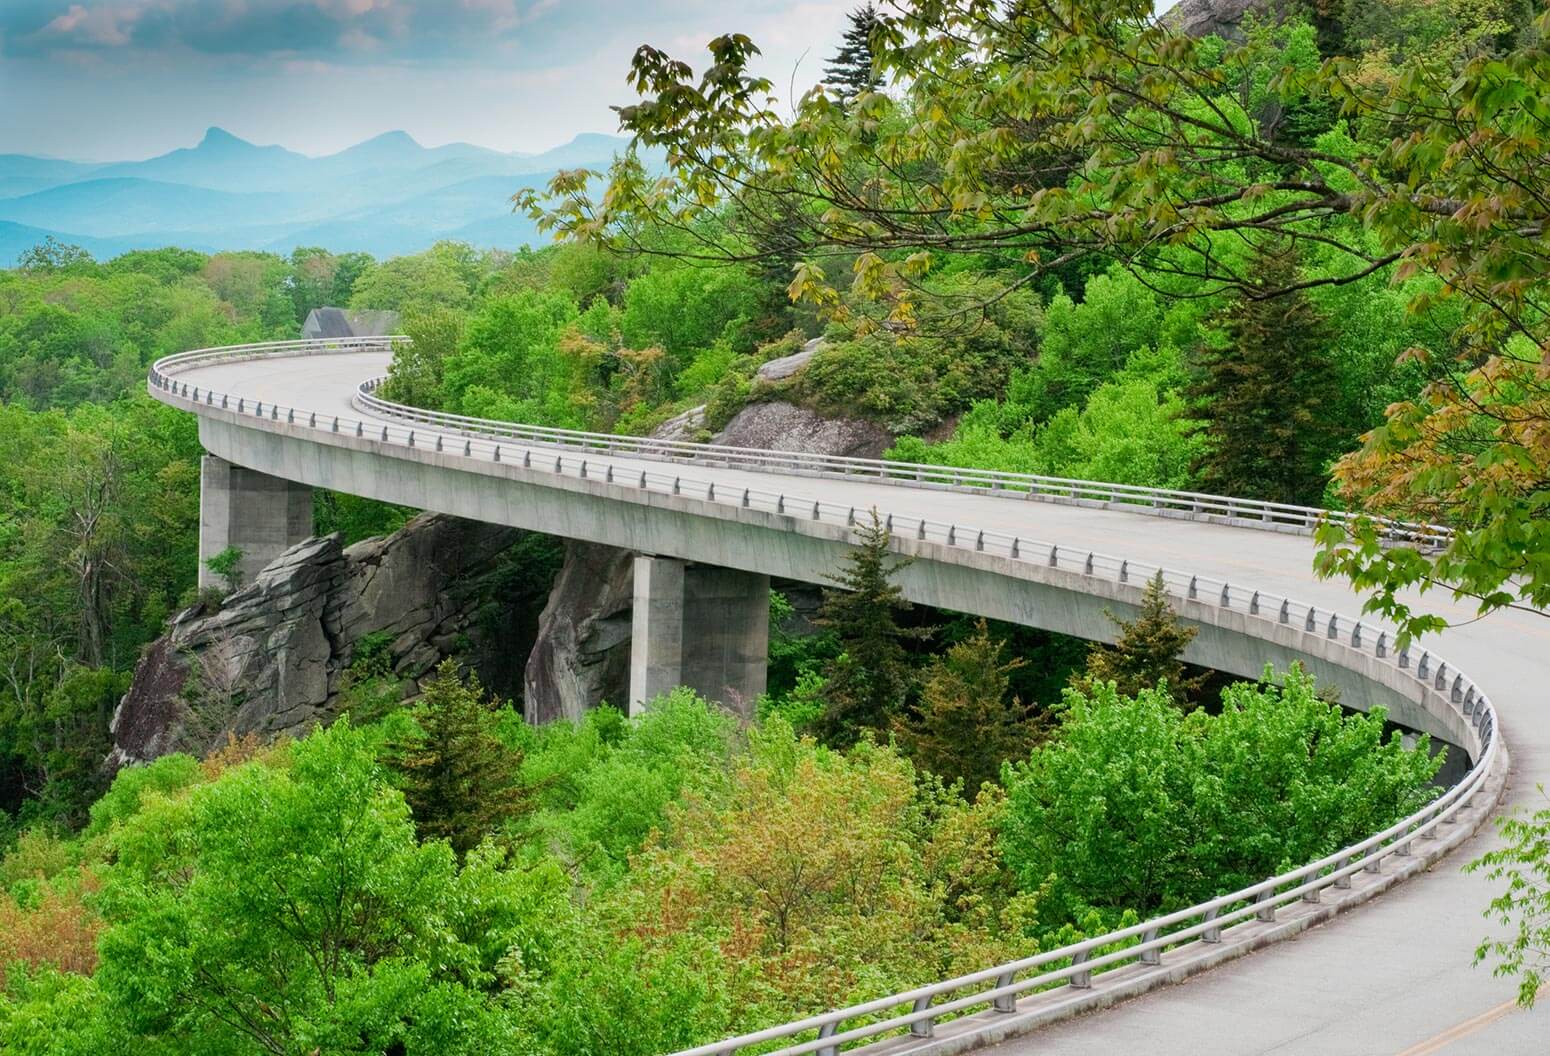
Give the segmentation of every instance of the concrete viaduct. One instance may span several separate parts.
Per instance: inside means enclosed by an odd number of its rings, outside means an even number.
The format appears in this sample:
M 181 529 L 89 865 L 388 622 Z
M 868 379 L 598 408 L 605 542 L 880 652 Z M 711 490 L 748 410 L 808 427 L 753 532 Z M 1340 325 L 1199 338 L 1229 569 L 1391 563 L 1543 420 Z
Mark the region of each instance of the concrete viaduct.
M 1459 868 L 1490 836 L 1484 823 L 1504 796 L 1532 804 L 1534 782 L 1549 778 L 1550 623 L 1537 613 L 1507 612 L 1474 624 L 1469 606 L 1426 599 L 1459 626 L 1402 651 L 1383 627 L 1355 618 L 1362 602 L 1345 583 L 1315 578 L 1308 532 L 1320 512 L 1181 493 L 603 436 L 463 419 L 391 405 L 373 393 L 391 358 L 391 339 L 344 339 L 203 350 L 164 359 L 151 370 L 151 395 L 197 415 L 203 447 L 200 558 L 238 547 L 250 573 L 310 533 L 310 488 L 319 487 L 635 551 L 630 707 L 680 683 L 737 706 L 763 691 L 769 577 L 825 583 L 850 547 L 856 522 L 875 513 L 891 526 L 894 548 L 914 559 L 898 580 L 911 601 L 1098 640 L 1113 638 L 1106 611 L 1126 612 L 1154 571 L 1162 568 L 1180 614 L 1200 629 L 1187 660 L 1248 678 L 1299 660 L 1352 707 L 1386 706 L 1392 720 L 1450 744 L 1460 782 L 1418 816 L 1337 855 L 1177 915 L 1059 952 L 871 1002 L 692 1051 L 709 1056 L 748 1047 L 785 1052 L 950 1053 L 1003 1041 L 1007 1052 L 1304 1053 L 1421 1055 L 1428 1040 L 1495 1012 L 1468 1032 L 1501 1053 L 1550 1051 L 1544 1014 L 1505 1015 L 1511 987 L 1470 966 L 1492 887 Z M 1411 881 L 1350 919 L 1279 944 L 1411 877 Z M 1164 986 L 1274 943 L 1273 949 L 1181 988 Z M 1052 1024 L 1159 988 L 1162 992 L 1078 1023 Z

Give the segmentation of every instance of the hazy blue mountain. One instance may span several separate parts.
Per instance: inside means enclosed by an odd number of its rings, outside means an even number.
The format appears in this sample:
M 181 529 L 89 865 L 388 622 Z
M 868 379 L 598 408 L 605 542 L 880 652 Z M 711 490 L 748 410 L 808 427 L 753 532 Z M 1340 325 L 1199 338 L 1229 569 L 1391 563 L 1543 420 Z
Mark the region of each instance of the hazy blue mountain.
M 13 266 L 22 253 L 51 237 L 60 242 L 79 246 L 87 250 L 101 261 L 135 249 L 149 249 L 171 244 L 205 252 L 216 252 L 216 247 L 191 234 L 173 243 L 158 235 L 131 236 L 122 238 L 95 238 L 64 232 L 54 231 L 0 220 L 0 266 Z
M 0 219 L 50 229 L 71 231 L 94 237 L 114 237 L 146 232 L 179 230 L 214 231 L 271 223 L 284 224 L 287 214 L 306 208 L 295 195 L 272 193 L 237 193 L 134 178 L 94 178 L 0 201 Z
M 312 159 L 278 146 L 257 146 L 218 128 L 211 127 L 196 147 L 179 149 L 144 161 L 111 164 L 93 173 L 96 178 L 123 177 L 223 190 L 244 191 L 289 189 L 301 178 Z
M 0 154 L 0 198 L 10 197 L 37 192 L 60 184 L 83 179 L 103 166 L 92 164 L 14 154 Z
M 147 248 L 162 245 L 286 251 L 298 245 L 321 245 L 336 251 L 364 250 L 379 255 L 415 252 L 442 238 L 461 238 L 479 245 L 512 248 L 541 241 L 530 220 L 510 214 L 510 196 L 523 187 L 545 185 L 558 169 L 603 168 L 628 144 L 624 138 L 589 133 L 541 154 L 505 153 L 461 142 L 427 149 L 403 131 L 388 132 L 331 155 L 312 158 L 281 147 L 256 145 L 212 127 L 198 144 L 141 161 L 94 164 L 0 154 L 0 223 L 7 224 L 0 248 L 0 267 L 12 263 L 29 231 L 71 233 L 60 237 L 98 252 L 98 247 Z

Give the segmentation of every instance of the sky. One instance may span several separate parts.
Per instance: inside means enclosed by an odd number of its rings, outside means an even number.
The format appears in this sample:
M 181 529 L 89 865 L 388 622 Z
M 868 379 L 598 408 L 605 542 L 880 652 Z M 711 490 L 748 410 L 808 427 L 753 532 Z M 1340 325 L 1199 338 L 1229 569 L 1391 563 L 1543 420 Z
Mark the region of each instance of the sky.
M 218 126 L 258 144 L 277 143 L 308 154 L 327 154 L 386 131 L 405 130 L 428 147 L 461 140 L 502 150 L 541 151 L 583 132 L 616 132 L 617 122 L 609 107 L 634 100 L 625 78 L 634 49 L 645 42 L 701 67 L 706 41 L 726 32 L 748 33 L 765 53 L 758 68 L 787 94 L 794 79 L 796 96 L 817 80 L 844 27 L 846 11 L 860 0 L 0 0 L 0 153 L 39 154 L 83 160 L 135 160 L 198 142 L 207 126 Z

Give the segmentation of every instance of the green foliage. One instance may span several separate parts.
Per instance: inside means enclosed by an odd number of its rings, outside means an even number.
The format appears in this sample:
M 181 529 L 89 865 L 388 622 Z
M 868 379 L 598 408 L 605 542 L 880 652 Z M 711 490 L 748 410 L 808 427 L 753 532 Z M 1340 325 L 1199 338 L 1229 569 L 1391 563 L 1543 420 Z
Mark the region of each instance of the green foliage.
M 1189 392 L 1204 420 L 1199 430 L 1207 443 L 1197 462 L 1203 489 L 1215 493 L 1306 506 L 1320 506 L 1328 477 L 1327 465 L 1346 440 L 1330 413 L 1339 403 L 1338 375 L 1326 346 L 1330 335 L 1324 319 L 1300 291 L 1272 297 L 1272 292 L 1295 284 L 1299 277 L 1295 259 L 1288 253 L 1265 250 L 1253 260 L 1256 286 L 1224 314 L 1225 341 L 1221 347 L 1204 346 L 1198 355 L 1202 376 Z
M 4 991 L 0 993 L 0 1050 L 11 1056 L 88 1056 L 123 1047 L 125 1038 L 107 1016 L 97 987 L 91 977 L 50 969 L 34 971 L 8 971 Z
M 446 840 L 461 861 L 480 843 L 532 809 L 529 792 L 520 782 L 522 756 L 505 745 L 495 734 L 497 701 L 487 701 L 477 677 L 463 678 L 455 660 L 445 660 L 422 686 L 423 693 L 415 715 L 419 733 L 392 746 L 391 762 L 421 841 Z
M 1010 675 L 1023 665 L 1022 659 L 1004 659 L 1005 643 L 992 637 L 984 619 L 970 636 L 952 645 L 945 654 L 934 659 L 922 675 L 920 699 L 913 710 L 894 720 L 894 731 L 901 749 L 917 767 L 958 785 L 968 797 L 999 777 L 1004 762 L 1024 758 L 1043 732 L 1041 716 L 1017 699 L 1008 697 Z
M 241 573 L 238 567 L 243 557 L 243 551 L 234 546 L 230 546 L 204 561 L 205 566 L 214 574 L 222 578 L 228 593 L 237 591 L 241 585 Z
M 1017 370 L 1031 362 L 1040 317 L 1036 298 L 1021 292 L 1007 296 L 983 319 L 970 326 L 949 318 L 923 324 L 923 333 L 902 336 L 882 330 L 825 342 L 802 372 L 774 389 L 829 414 L 868 418 L 896 433 L 927 429 L 978 400 L 1001 394 Z M 947 278 L 937 284 L 945 296 L 968 298 L 983 290 L 984 283 L 972 276 Z
M 239 766 L 177 800 L 163 800 L 124 827 L 118 838 L 119 859 L 101 894 L 111 925 L 103 937 L 96 984 L 128 1033 L 161 1038 L 168 1052 L 512 1052 L 514 1039 L 501 1011 L 480 996 L 495 981 L 501 937 L 509 937 L 524 884 L 544 882 L 497 869 L 493 852 L 480 852 L 460 870 L 445 843 L 418 845 L 404 799 L 387 785 L 361 734 L 342 722 L 295 745 L 291 767 Z
M 817 623 L 834 635 L 840 653 L 823 666 L 825 706 L 816 726 L 826 743 L 845 746 L 855 742 L 864 731 L 885 731 L 904 705 L 916 681 L 903 642 L 921 633 L 898 626 L 897 616 L 911 608 L 892 578 L 906 562 L 892 555 L 890 535 L 874 509 L 869 520 L 856 525 L 856 543 L 840 573 L 834 579 L 835 589 L 826 589 Z
M 725 337 L 738 352 L 751 349 L 739 332 L 757 309 L 755 284 L 740 269 L 724 268 L 709 269 L 681 266 L 655 268 L 631 280 L 624 295 L 620 323 L 621 337 L 630 348 L 661 347 L 676 367 L 688 364 L 695 350 L 708 347 Z
M 767 669 L 767 693 L 758 703 L 758 713 L 761 719 L 778 714 L 798 732 L 806 732 L 823 713 L 826 682 L 822 674 L 823 668 L 837 657 L 841 647 L 833 632 L 821 629 L 797 613 L 785 595 L 772 590 L 769 621 L 770 630 Z
M 567 399 L 570 389 L 569 364 L 555 353 L 563 328 L 576 319 L 575 305 L 562 295 L 526 290 L 491 300 L 467 320 L 456 355 L 442 362 L 446 408 L 455 413 L 540 424 L 570 426 L 583 425 Z
M 396 349 L 382 393 L 384 398 L 412 405 L 433 408 L 439 406 L 443 393 L 443 380 L 446 361 L 455 354 L 462 337 L 465 319 L 462 313 L 446 308 L 436 307 L 421 310 L 402 319 L 399 329 L 410 339 L 410 344 Z
M 578 727 L 557 723 L 530 734 L 523 771 L 524 781 L 537 791 L 541 808 L 533 826 L 543 842 L 589 876 L 605 882 L 620 875 L 651 832 L 662 827 L 667 807 L 687 790 L 706 787 L 717 780 L 731 751 L 734 724 L 729 716 L 684 688 L 652 702 L 644 714 L 629 721 L 610 708 L 590 712 Z
M 106 793 L 91 805 L 89 822 L 84 833 L 88 837 L 101 835 L 135 817 L 152 797 L 169 795 L 191 787 L 203 776 L 197 759 L 179 752 L 162 756 L 150 763 L 121 769 Z
M 1126 620 L 1107 614 L 1119 630 L 1114 646 L 1094 643 L 1089 650 L 1085 671 L 1071 683 L 1078 692 L 1089 693 L 1100 683 L 1112 684 L 1119 695 L 1133 697 L 1145 690 L 1156 690 L 1183 707 L 1189 707 L 1204 681 L 1204 675 L 1189 678 L 1179 657 L 1198 633 L 1198 628 L 1183 625 L 1173 610 L 1161 570 L 1147 583 L 1136 619 Z
M 353 284 L 350 307 L 366 309 L 398 311 L 406 316 L 442 308 L 465 308 L 471 299 L 470 279 L 477 278 L 463 272 L 456 261 L 444 255 L 432 252 L 413 256 L 400 257 L 368 267 Z
M 98 788 L 92 756 L 102 757 L 114 691 L 137 657 L 140 644 L 159 632 L 176 598 L 191 587 L 196 566 L 197 436 L 189 418 L 140 396 L 107 407 L 87 404 L 68 411 L 33 412 L 21 407 L 0 405 L 0 669 L 8 673 L 0 685 L 0 805 L 17 810 L 26 796 L 33 800 L 27 810 L 76 821 Z
M 1123 368 L 1129 356 L 1138 349 L 1159 344 L 1163 313 L 1157 296 L 1133 276 L 1118 269 L 1088 279 L 1080 305 L 1064 294 L 1057 295 L 1046 309 L 1037 366 L 1023 374 L 1012 384 L 1008 396 L 1022 419 L 1044 422 L 1062 408 L 1079 407 L 1096 387 Z
M 1531 812 L 1519 812 L 1497 819 L 1497 826 L 1505 845 L 1487 852 L 1465 866 L 1467 872 L 1482 872 L 1492 881 L 1505 883 L 1505 888 L 1490 904 L 1486 914 L 1506 931 L 1483 941 L 1476 950 L 1476 964 L 1494 959 L 1493 975 L 1517 981 L 1519 1005 L 1532 1008 L 1550 972 L 1550 808 Z
M 1184 375 L 1177 355 L 1169 346 L 1157 351 L 1143 345 L 1126 355 L 1123 368 L 1088 394 L 1083 407 L 1063 407 L 1041 424 L 1031 417 L 1043 391 L 1037 371 L 1014 374 L 1003 402 L 980 401 L 964 414 L 951 438 L 931 445 L 915 437 L 903 437 L 886 453 L 889 458 L 902 461 L 1028 473 L 1156 487 L 1187 488 L 1194 484 L 1192 467 L 1204 444 L 1192 434 L 1197 424 L 1180 392 Z
M 1314 860 L 1409 815 L 1436 793 L 1430 782 L 1440 765 L 1425 740 L 1406 749 L 1397 731 L 1385 738 L 1383 710 L 1348 716 L 1316 695 L 1311 679 L 1294 668 L 1279 689 L 1240 684 L 1225 691 L 1220 715 L 1180 711 L 1166 693 L 1145 689 L 1134 698 L 1118 695 L 1110 683 L 1098 683 L 1089 694 L 1069 691 L 1060 727 L 1049 742 L 1007 773 L 1008 807 L 1001 840 L 1006 861 L 1026 891 L 1049 885 L 1053 920 L 1079 921 L 1092 909 L 1111 922 L 1126 908 L 1145 914 L 1176 908 L 1254 883 L 1300 863 Z

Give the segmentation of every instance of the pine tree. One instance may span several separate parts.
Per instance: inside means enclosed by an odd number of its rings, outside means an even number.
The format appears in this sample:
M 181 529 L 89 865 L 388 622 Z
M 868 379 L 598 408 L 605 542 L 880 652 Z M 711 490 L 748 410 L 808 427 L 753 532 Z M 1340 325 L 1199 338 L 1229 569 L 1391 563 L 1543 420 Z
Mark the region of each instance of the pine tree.
M 870 2 L 848 14 L 849 25 L 842 37 L 842 44 L 825 69 L 826 83 L 843 105 L 847 104 L 862 93 L 877 90 L 883 82 L 876 69 L 871 39 L 871 35 L 879 20 L 876 8 Z
M 1160 570 L 1146 586 L 1137 619 L 1127 621 L 1109 614 L 1110 618 L 1121 630 L 1113 647 L 1095 643 L 1088 654 L 1085 672 L 1072 678 L 1072 687 L 1086 693 L 1098 682 L 1114 682 L 1119 694 L 1133 697 L 1139 692 L 1165 683 L 1175 702 L 1187 708 L 1192 695 L 1199 691 L 1205 676 L 1185 677 L 1185 666 L 1178 658 L 1197 633 L 1197 629 L 1182 625 L 1170 604 L 1162 574 Z
M 497 717 L 476 676 L 464 682 L 454 661 L 447 659 L 425 685 L 417 718 L 420 734 L 391 744 L 389 759 L 410 808 L 420 840 L 446 839 L 460 859 L 486 836 L 499 833 L 507 822 L 532 810 L 530 797 L 520 780 L 521 753 L 507 747 L 493 732 Z
M 986 621 L 981 618 L 974 633 L 932 661 L 923 682 L 919 704 L 912 714 L 895 720 L 894 729 L 900 746 L 916 765 L 949 781 L 961 781 L 964 794 L 971 799 L 984 783 L 997 781 L 1003 761 L 1025 757 L 1042 736 L 1043 725 L 1032 709 L 1016 698 L 1008 699 L 1010 673 L 1025 665 L 1021 659 L 1003 660 L 1004 642 L 991 636 Z
M 817 623 L 835 633 L 842 651 L 825 666 L 825 709 L 815 725 L 825 742 L 842 747 L 854 743 L 863 730 L 885 730 L 904 704 L 916 680 L 903 642 L 925 635 L 923 630 L 900 628 L 896 616 L 912 609 L 891 577 L 909 562 L 896 558 L 890 550 L 890 534 L 873 510 L 870 523 L 859 525 L 857 548 L 846 558 L 846 568 L 834 579 L 837 589 L 825 589 Z
M 1327 481 L 1326 467 L 1342 446 L 1338 417 L 1342 401 L 1334 362 L 1327 352 L 1330 334 L 1326 319 L 1300 290 L 1271 297 L 1270 292 L 1297 282 L 1297 265 L 1293 252 L 1271 248 L 1258 253 L 1253 262 L 1255 292 L 1238 300 L 1224 315 L 1227 347 L 1202 349 L 1198 360 L 1202 372 L 1190 391 L 1208 448 L 1195 467 L 1204 489 L 1225 495 L 1312 506 L 1321 504 Z

